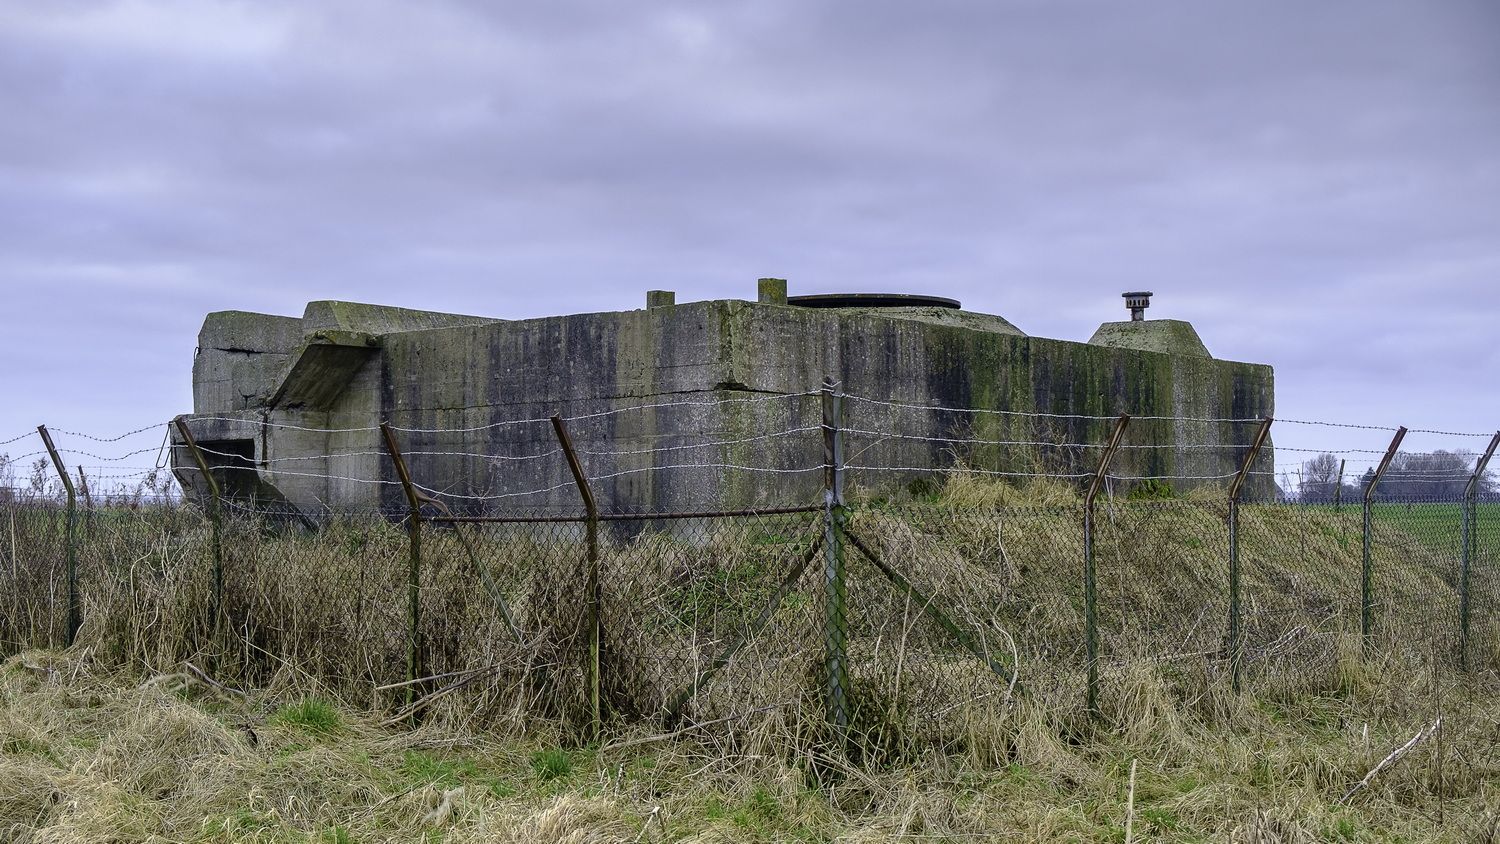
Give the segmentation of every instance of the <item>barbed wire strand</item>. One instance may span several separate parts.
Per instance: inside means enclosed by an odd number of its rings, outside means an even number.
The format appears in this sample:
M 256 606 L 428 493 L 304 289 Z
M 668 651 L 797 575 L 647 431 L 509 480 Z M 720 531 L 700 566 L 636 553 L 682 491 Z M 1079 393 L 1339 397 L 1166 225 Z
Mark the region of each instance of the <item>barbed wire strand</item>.
M 294 425 L 289 423 L 275 422 L 269 420 L 214 416 L 193 416 L 190 421 L 207 421 L 236 423 L 305 432 L 334 434 L 339 433 L 354 433 L 377 432 L 381 429 L 377 426 L 345 428 L 323 428 Z
M 277 470 L 276 474 L 291 477 L 304 477 L 353 482 L 372 485 L 376 484 L 400 486 L 400 481 L 364 478 L 324 473 L 308 473 L 285 470 Z M 260 472 L 259 468 L 252 466 L 245 466 L 226 465 L 211 468 L 211 470 Z M 177 470 L 197 473 L 199 471 L 196 466 L 181 466 Z
M 359 451 L 355 452 L 337 452 L 306 455 L 292 455 L 254 460 L 255 465 L 264 467 L 274 464 L 357 457 L 386 457 L 389 453 L 382 451 Z M 518 461 L 534 460 L 561 454 L 563 450 L 559 448 L 533 455 L 494 455 L 485 453 L 444 451 L 427 451 L 421 450 L 404 452 L 404 456 L 447 456 L 479 458 L 489 460 Z M 245 456 L 216 450 L 199 444 L 197 449 L 206 454 L 243 460 L 249 460 Z M 174 443 L 173 447 L 187 452 L 191 451 L 185 443 Z
M 845 398 L 877 405 L 905 409 L 972 414 L 986 414 L 1027 418 L 1047 418 L 1101 421 L 1118 419 L 1118 415 L 1090 415 L 994 409 L 990 408 L 959 408 L 936 405 L 922 405 L 911 403 L 881 400 L 848 393 Z M 1259 417 L 1241 418 L 1188 417 L 1171 416 L 1130 415 L 1133 421 L 1174 421 L 1235 424 L 1262 423 L 1264 419 Z
M 843 466 L 845 471 L 891 471 L 975 474 L 1006 477 L 1073 479 L 1090 477 L 1095 473 L 1055 473 L 1015 472 L 983 469 L 970 467 L 945 467 L 883 466 L 856 464 Z
M 644 449 L 603 451 L 584 449 L 577 449 L 580 454 L 592 456 L 630 456 L 744 444 L 754 442 L 822 430 L 822 425 L 809 425 L 758 435 L 736 439 L 722 440 L 672 446 L 663 446 Z
M 741 404 L 805 398 L 814 395 L 818 395 L 820 391 L 815 390 L 796 393 L 773 393 L 752 397 L 703 401 L 683 401 L 663 402 L 612 409 L 593 413 L 562 417 L 564 421 L 579 421 L 641 410 L 683 406 L 720 406 L 726 404 Z
M 606 474 L 587 476 L 590 482 L 605 481 L 624 476 L 643 472 L 688 469 L 731 469 L 762 473 L 789 474 L 825 471 L 822 465 L 799 468 L 781 469 L 745 466 L 734 464 L 704 463 L 702 464 L 684 464 L 656 467 L 643 467 L 622 470 Z M 541 494 L 575 486 L 575 482 L 570 480 L 544 488 L 520 492 L 484 495 L 476 495 L 442 492 L 414 482 L 414 486 L 431 494 L 467 500 L 487 501 L 529 495 Z
M 39 432 L 33 430 L 27 432 L 3 441 L 0 441 L 0 447 L 12 444 L 33 437 L 39 437 Z
M 157 429 L 166 426 L 168 422 L 158 422 L 112 437 L 102 437 L 83 432 L 49 428 L 49 433 L 59 435 L 76 437 L 102 443 L 114 443 L 132 436 Z
M 153 446 L 133 451 L 116 457 L 100 455 L 85 451 L 63 448 L 58 449 L 59 454 L 69 454 L 109 462 L 121 461 L 137 456 L 157 451 L 159 447 Z
M 974 445 L 1043 447 L 1099 450 L 1109 447 L 1103 443 L 1057 442 L 1030 440 L 995 440 L 980 438 L 930 436 L 889 432 L 881 432 L 850 428 L 840 428 L 841 433 L 889 439 Z M 1223 450 L 1233 452 L 1237 455 L 1250 447 L 1249 444 L 1221 443 L 1195 443 L 1174 440 L 1166 443 L 1156 444 L 1122 444 L 1116 447 L 1121 450 Z

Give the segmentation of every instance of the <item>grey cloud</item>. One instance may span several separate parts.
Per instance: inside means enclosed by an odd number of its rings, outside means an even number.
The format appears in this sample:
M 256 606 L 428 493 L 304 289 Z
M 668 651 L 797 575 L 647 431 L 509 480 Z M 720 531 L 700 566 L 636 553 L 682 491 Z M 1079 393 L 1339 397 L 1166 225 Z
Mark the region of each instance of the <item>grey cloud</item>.
M 191 349 L 203 311 L 234 307 L 296 313 L 307 298 L 338 297 L 510 316 L 636 307 L 645 287 L 676 287 L 683 299 L 748 295 L 756 275 L 787 275 L 799 289 L 904 289 L 954 295 L 1038 334 L 1084 340 L 1099 321 L 1120 318 L 1119 290 L 1144 285 L 1160 293 L 1153 314 L 1192 319 L 1215 354 L 1277 364 L 1281 410 L 1292 416 L 1424 421 L 1446 427 L 1500 426 L 1500 395 L 1473 375 L 1499 363 L 1492 338 L 1500 313 L 1500 53 L 1500 12 L 1489 2 L 1411 3 L 731 2 L 699 4 L 197 3 L 142 0 L 0 10 L 0 108 L 25 118 L 0 125 L 0 279 L 12 328 L 0 342 L 0 390 L 0 439 L 45 417 L 103 430 L 185 410 Z M 20 315 L 65 314 L 67 342 L 54 324 Z

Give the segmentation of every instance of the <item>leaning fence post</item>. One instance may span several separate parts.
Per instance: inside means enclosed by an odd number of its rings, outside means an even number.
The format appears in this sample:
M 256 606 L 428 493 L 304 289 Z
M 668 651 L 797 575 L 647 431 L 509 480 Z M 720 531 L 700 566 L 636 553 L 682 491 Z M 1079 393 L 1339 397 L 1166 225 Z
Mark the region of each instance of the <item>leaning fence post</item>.
M 1336 513 L 1341 511 L 1343 482 L 1345 471 L 1346 460 L 1340 458 L 1339 469 L 1335 486 L 1333 492 L 1333 501 Z
M 1374 606 L 1372 553 L 1372 501 L 1375 491 L 1398 451 L 1399 447 L 1408 429 L 1403 426 L 1397 429 L 1387 451 L 1363 494 L 1363 526 L 1361 588 L 1361 629 L 1362 647 L 1367 653 L 1373 636 Z
M 207 482 L 210 498 L 209 516 L 211 528 L 211 548 L 213 571 L 213 587 L 209 617 L 211 629 L 216 628 L 221 617 L 223 594 L 222 509 L 220 487 L 209 469 L 206 459 L 196 443 L 184 419 L 180 417 L 174 420 L 174 424 L 193 460 L 201 477 Z
M 82 506 L 83 512 L 80 519 L 85 536 L 91 535 L 96 526 L 95 509 L 88 480 L 83 466 L 79 466 L 77 470 L 78 478 L 78 493 L 82 500 Z
M 849 683 L 847 661 L 848 620 L 847 609 L 846 555 L 842 540 L 847 516 L 843 494 L 843 389 L 830 377 L 825 377 L 821 390 L 822 424 L 824 443 L 824 527 L 823 548 L 825 568 L 825 702 L 828 718 L 841 742 L 845 741 L 849 720 Z
M 1467 670 L 1470 633 L 1470 583 L 1472 560 L 1475 549 L 1477 522 L 1476 499 L 1477 489 L 1490 461 L 1500 444 L 1500 432 L 1496 432 L 1484 454 L 1477 461 L 1475 471 L 1466 485 L 1462 513 L 1462 554 L 1459 599 L 1460 640 L 1459 645 L 1459 665 L 1462 670 Z
M 1086 707 L 1090 714 L 1098 714 L 1098 651 L 1097 592 L 1094 540 L 1094 502 L 1107 476 L 1110 464 L 1119 448 L 1130 419 L 1129 415 L 1121 413 L 1085 496 L 1084 507 L 1084 611 L 1087 680 Z
M 1234 479 L 1229 490 L 1227 519 L 1229 547 L 1229 640 L 1232 690 L 1237 694 L 1241 688 L 1242 642 L 1240 588 L 1241 584 L 1238 545 L 1239 503 L 1245 480 L 1252 469 L 1267 438 L 1273 421 L 1271 417 L 1266 417 L 1257 431 L 1239 472 Z
M 66 493 L 66 568 L 65 572 L 67 597 L 66 645 L 71 646 L 81 625 L 81 606 L 77 574 L 77 506 L 75 488 L 45 425 L 39 425 L 38 431 Z
M 409 708 L 415 698 L 416 681 L 421 675 L 420 587 L 421 559 L 421 530 L 420 497 L 414 485 L 393 431 L 388 422 L 382 422 L 380 426 L 386 448 L 393 462 L 408 503 L 409 562 L 408 573 L 408 609 L 409 631 L 407 662 L 406 704 Z
M 589 737 L 593 740 L 599 736 L 602 726 L 601 681 L 602 615 L 598 538 L 599 513 L 591 487 L 561 416 L 553 414 L 551 421 L 585 508 L 586 518 L 586 605 L 585 609 L 588 640 L 588 654 L 585 669 L 590 720 Z
M 87 477 L 83 466 L 78 466 L 78 490 L 83 500 L 85 511 L 92 511 L 94 507 L 89 486 Z

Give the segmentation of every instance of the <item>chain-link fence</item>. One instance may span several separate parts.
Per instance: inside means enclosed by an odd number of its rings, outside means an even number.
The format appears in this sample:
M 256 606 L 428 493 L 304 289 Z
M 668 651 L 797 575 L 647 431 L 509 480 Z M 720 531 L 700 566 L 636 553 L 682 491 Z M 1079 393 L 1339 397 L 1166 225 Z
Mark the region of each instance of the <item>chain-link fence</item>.
M 1470 506 L 1468 541 L 1466 545 L 1471 561 L 1465 590 L 1468 600 L 1461 617 L 1467 626 L 1467 636 L 1461 640 L 1465 646 L 1462 651 L 1465 666 L 1500 673 L 1500 501 Z
M 226 682 L 261 685 L 309 677 L 347 698 L 403 716 L 438 711 L 492 719 L 540 715 L 586 726 L 599 718 L 697 723 L 774 710 L 818 710 L 827 722 L 882 747 L 962 741 L 987 710 L 1025 695 L 1059 711 L 1082 711 L 1090 700 L 1108 707 L 1129 673 L 1147 666 L 1184 700 L 1221 685 L 1264 696 L 1335 687 L 1348 660 L 1374 659 L 1462 668 L 1491 678 L 1500 667 L 1500 504 L 1423 500 L 1344 504 L 1240 503 L 1202 495 L 1147 502 L 1101 496 L 1090 519 L 1077 496 L 1034 506 L 959 506 L 940 495 L 727 513 L 539 513 L 458 517 L 425 507 L 414 525 L 410 511 L 318 514 L 227 504 L 217 520 L 191 506 L 68 510 L 50 499 L 8 503 L 0 512 L 0 645 L 7 652 L 69 644 L 68 606 L 80 607 L 78 641 L 121 663 L 161 670 L 191 659 Z
M 0 646 L 10 651 L 62 642 L 67 637 L 67 601 L 66 560 L 68 537 L 68 512 L 53 502 L 17 502 L 0 505 L 0 546 L 5 552 L 0 564 L 0 640 Z

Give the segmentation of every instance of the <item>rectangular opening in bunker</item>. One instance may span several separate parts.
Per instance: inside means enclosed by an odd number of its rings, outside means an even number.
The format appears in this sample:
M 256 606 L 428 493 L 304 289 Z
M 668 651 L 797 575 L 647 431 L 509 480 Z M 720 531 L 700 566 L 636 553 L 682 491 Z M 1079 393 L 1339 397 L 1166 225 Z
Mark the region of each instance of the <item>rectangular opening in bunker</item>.
M 254 498 L 258 485 L 258 479 L 254 463 L 254 439 L 235 439 L 204 441 L 199 444 L 209 468 L 225 497 L 233 499 L 249 500 Z

